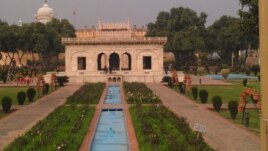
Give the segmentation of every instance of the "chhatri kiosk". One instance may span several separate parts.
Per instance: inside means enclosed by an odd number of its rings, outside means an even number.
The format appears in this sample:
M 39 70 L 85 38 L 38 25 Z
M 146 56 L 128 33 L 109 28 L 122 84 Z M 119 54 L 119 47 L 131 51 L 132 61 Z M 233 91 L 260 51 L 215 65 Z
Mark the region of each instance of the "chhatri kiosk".
M 76 83 L 89 82 L 120 82 L 124 81 L 133 82 L 160 82 L 163 76 L 163 46 L 167 41 L 166 37 L 145 37 L 146 31 L 144 28 L 131 27 L 130 19 L 126 22 L 112 23 L 105 23 L 100 20 L 99 19 L 97 28 L 94 27 L 76 30 L 76 38 L 63 38 L 62 41 L 66 47 L 65 52 L 66 75 L 70 78 L 70 82 Z

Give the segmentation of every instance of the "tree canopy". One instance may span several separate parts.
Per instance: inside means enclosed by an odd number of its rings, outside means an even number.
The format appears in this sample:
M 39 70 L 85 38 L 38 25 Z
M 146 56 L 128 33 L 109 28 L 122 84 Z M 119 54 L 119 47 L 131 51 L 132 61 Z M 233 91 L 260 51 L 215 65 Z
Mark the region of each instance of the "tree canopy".
M 241 27 L 244 37 L 244 39 L 243 39 L 247 45 L 246 45 L 243 47 L 247 48 L 249 44 L 251 47 L 256 49 L 257 48 L 259 47 L 259 27 L 258 4 L 258 0 L 240 0 L 242 7 L 239 11 L 239 14 L 242 22 Z
M 16 25 L 8 25 L 7 23 L 0 21 L 0 51 L 9 53 L 13 54 L 13 56 L 9 55 L 11 61 L 14 56 L 14 53 L 17 53 L 20 61 L 26 51 L 35 53 L 39 53 L 41 58 L 46 61 L 50 60 L 51 56 L 56 55 L 64 51 L 64 46 L 61 42 L 61 37 L 75 37 L 75 30 L 73 26 L 65 19 L 62 20 L 54 19 L 52 21 L 46 24 L 36 23 L 24 24 L 20 26 Z
M 166 51 L 170 51 L 174 53 L 178 64 L 184 63 L 185 64 L 192 64 L 195 59 L 194 52 L 201 49 L 205 48 L 205 42 L 203 37 L 205 29 L 205 24 L 207 16 L 206 12 L 199 15 L 194 11 L 188 8 L 178 7 L 180 8 L 173 8 L 168 12 L 160 12 L 157 17 L 155 23 L 149 23 L 148 26 L 147 36 L 166 36 L 168 39 L 167 43 L 164 49 Z

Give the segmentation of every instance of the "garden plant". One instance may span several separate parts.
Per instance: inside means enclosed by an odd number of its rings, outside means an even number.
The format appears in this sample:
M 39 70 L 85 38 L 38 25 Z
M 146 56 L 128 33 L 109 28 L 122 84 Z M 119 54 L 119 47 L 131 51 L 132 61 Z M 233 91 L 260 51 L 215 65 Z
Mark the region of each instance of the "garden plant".
M 212 99 L 213 106 L 215 111 L 219 112 L 221 108 L 222 104 L 222 100 L 220 96 L 214 96 Z
M 7 113 L 9 112 L 12 105 L 12 99 L 9 97 L 3 97 L 1 101 L 2 107 L 4 112 Z
M 98 104 L 103 91 L 105 87 L 105 84 L 103 83 L 87 83 L 84 85 L 77 91 L 71 96 L 67 98 L 67 103 L 72 104 Z
M 142 83 L 132 82 L 133 83 L 124 82 L 124 88 L 126 96 L 127 102 L 130 104 L 138 103 L 145 104 L 161 103 L 161 101 L 158 96 L 151 91 L 146 85 Z
M 130 107 L 130 111 L 132 118 L 139 145 L 139 149 L 142 151 L 176 151 L 180 149 L 187 151 L 213 151 L 213 149 L 205 143 L 202 137 L 197 137 L 197 133 L 192 131 L 187 122 L 185 118 L 179 117 L 174 113 L 165 107 L 161 105 L 159 106 L 155 105 L 145 106 L 137 105 Z

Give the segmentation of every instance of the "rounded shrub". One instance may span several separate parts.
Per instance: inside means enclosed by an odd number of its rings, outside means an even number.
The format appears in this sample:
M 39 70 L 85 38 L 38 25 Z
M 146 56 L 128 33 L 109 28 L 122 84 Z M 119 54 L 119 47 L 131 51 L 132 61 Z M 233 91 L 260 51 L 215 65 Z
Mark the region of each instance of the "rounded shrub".
M 64 83 L 69 82 L 69 77 L 67 76 L 57 76 L 57 81 L 59 84 L 59 86 L 64 86 Z
M 169 76 L 165 76 L 162 78 L 162 82 L 167 82 L 168 83 L 171 79 L 171 77 Z
M 30 102 L 32 102 L 36 94 L 36 90 L 33 88 L 29 88 L 27 91 L 27 96 Z
M 227 79 L 228 75 L 229 77 L 230 69 L 221 69 L 221 73 L 223 78 L 226 79 Z
M 208 91 L 204 89 L 203 89 L 199 91 L 199 97 L 201 101 L 203 104 L 207 103 L 208 97 Z
M 9 97 L 3 97 L 1 103 L 2 103 L 2 107 L 4 112 L 7 113 L 9 112 L 12 104 L 12 99 Z
M 44 95 L 48 94 L 49 90 L 49 86 L 50 87 L 48 83 L 47 82 L 44 86 L 43 94 L 44 92 L 43 96 Z
M 26 99 L 26 93 L 23 91 L 19 91 L 21 92 L 18 92 L 17 96 L 17 100 L 19 105 L 23 105 Z
M 220 96 L 213 96 L 212 99 L 213 106 L 215 110 L 215 111 L 219 112 L 221 108 L 222 104 L 222 100 Z
M 243 86 L 247 86 L 248 80 L 249 79 L 245 78 L 242 80 Z
M 237 115 L 238 111 L 238 105 L 237 101 L 233 101 L 235 100 L 228 102 L 228 109 L 231 115 L 232 119 L 235 119 Z
M 196 87 L 192 87 L 191 91 L 192 90 L 193 99 L 194 98 L 196 100 L 198 96 L 198 88 Z

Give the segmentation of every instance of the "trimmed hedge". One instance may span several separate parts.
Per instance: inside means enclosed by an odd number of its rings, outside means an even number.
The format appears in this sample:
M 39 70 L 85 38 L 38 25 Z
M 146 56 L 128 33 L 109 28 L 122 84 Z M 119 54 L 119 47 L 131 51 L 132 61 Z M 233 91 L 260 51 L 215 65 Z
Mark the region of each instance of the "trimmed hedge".
M 199 97 L 201 101 L 201 103 L 206 104 L 208 100 L 208 91 L 204 89 L 203 89 L 199 91 Z
M 2 106 L 4 112 L 7 113 L 9 112 L 12 105 L 12 99 L 9 97 L 5 97 L 7 96 L 3 97 L 1 102 Z
M 238 102 L 236 101 L 232 101 L 228 102 L 228 109 L 231 115 L 232 119 L 236 119 L 236 118 L 238 111 Z
M 198 88 L 196 87 L 192 87 L 192 93 L 194 100 L 196 100 L 198 96 Z
M 215 111 L 219 112 L 221 108 L 222 104 L 222 100 L 220 96 L 213 96 L 212 100 L 213 106 L 215 110 Z
M 27 91 L 27 96 L 29 101 L 32 102 L 33 102 L 34 98 L 36 94 L 36 90 L 33 88 L 29 88 Z
M 19 92 L 18 92 L 17 96 L 17 100 L 19 105 L 23 105 L 26 99 L 26 95 L 27 97 L 26 93 L 27 92 L 21 91 Z

